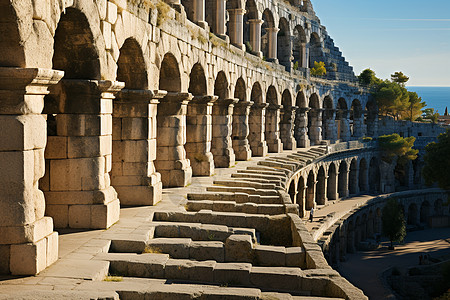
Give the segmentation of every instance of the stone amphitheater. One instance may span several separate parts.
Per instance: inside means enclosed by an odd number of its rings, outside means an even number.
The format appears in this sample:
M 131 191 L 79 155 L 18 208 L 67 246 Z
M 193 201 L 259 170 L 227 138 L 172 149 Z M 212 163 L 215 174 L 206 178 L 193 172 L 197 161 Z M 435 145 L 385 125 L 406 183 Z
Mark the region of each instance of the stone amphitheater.
M 387 197 L 400 198 L 409 225 L 447 220 L 450 213 L 443 205 L 447 195 L 439 189 L 422 189 L 421 158 L 404 166 L 382 162 L 376 142 L 362 141 L 362 137 L 396 132 L 406 136 L 417 136 L 419 149 L 443 131 L 442 127 L 379 118 L 376 105 L 366 88 L 360 86 L 351 68 L 315 14 L 310 1 L 170 0 L 163 2 L 139 0 L 0 0 L 0 137 L 0 275 L 0 299 L 311 299 L 368 299 L 333 268 L 349 252 L 354 252 L 380 231 L 381 209 Z M 314 61 L 326 63 L 327 75 L 319 77 L 309 76 Z M 306 222 L 313 207 L 319 212 L 326 208 L 333 212 L 310 223 Z

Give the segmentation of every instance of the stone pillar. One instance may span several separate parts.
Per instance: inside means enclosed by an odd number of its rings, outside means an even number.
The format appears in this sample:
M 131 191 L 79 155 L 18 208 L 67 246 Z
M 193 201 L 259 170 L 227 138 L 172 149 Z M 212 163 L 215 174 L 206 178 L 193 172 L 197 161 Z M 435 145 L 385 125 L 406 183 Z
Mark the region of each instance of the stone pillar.
M 297 107 L 295 106 L 283 106 L 281 118 L 281 124 L 280 135 L 284 150 L 295 150 L 297 146 L 296 140 L 294 137 L 294 124 Z
M 111 183 L 119 194 L 119 199 L 123 205 L 153 205 L 161 200 L 162 189 L 161 174 L 155 171 L 154 161 L 156 158 L 157 108 L 158 100 L 168 94 L 164 91 L 136 90 L 122 90 L 116 97 L 114 102 L 113 119 L 113 155 Z
M 329 173 L 327 177 L 327 196 L 328 200 L 336 200 L 339 198 L 338 193 L 338 175 L 336 172 L 335 176 L 332 176 L 331 177 Z
M 327 126 L 323 126 L 327 129 L 325 133 L 326 137 L 330 142 L 331 143 L 335 143 L 337 139 L 337 131 L 335 119 L 336 117 L 336 110 L 334 109 L 325 109 L 324 115 L 327 116 L 323 119 L 323 123 Z
M 192 170 L 189 159 L 186 158 L 186 152 L 184 146 L 186 142 L 186 122 L 187 104 L 192 98 L 191 93 L 181 93 L 171 92 L 161 99 L 158 105 L 157 124 L 157 154 L 155 162 L 156 169 L 161 175 L 161 179 L 164 187 L 182 187 L 190 184 L 192 175 Z
M 302 67 L 306 69 L 309 69 L 309 55 L 310 51 L 309 47 L 306 46 L 306 44 L 303 44 L 303 62 Z
M 186 134 L 187 138 L 185 147 L 187 156 L 191 162 L 192 172 L 193 176 L 211 176 L 214 172 L 214 163 L 213 156 L 211 152 L 212 130 L 212 109 L 213 103 L 217 100 L 218 96 L 195 96 L 188 105 L 187 114 L 187 123 Z
M 48 138 L 48 143 L 45 155 L 47 170 L 41 185 L 46 197 L 48 215 L 54 218 L 55 226 L 59 228 L 85 228 L 104 229 L 109 227 L 119 220 L 120 205 L 116 190 L 110 185 L 110 172 L 112 168 L 112 116 L 114 95 L 124 87 L 124 83 L 107 81 L 81 80 L 63 80 L 52 89 L 43 111 L 51 116 L 56 113 L 56 133 Z
M 295 127 L 294 137 L 296 138 L 297 147 L 303 148 L 307 148 L 310 146 L 310 142 L 308 134 L 308 127 L 307 114 L 309 110 L 309 108 L 300 108 L 296 110 Z
M 370 110 L 367 117 L 367 121 L 366 132 L 367 136 L 374 137 L 378 136 L 378 115 L 375 113 L 371 113 Z
M 44 117 L 41 113 L 44 105 L 44 97 L 48 92 L 47 88 L 57 83 L 63 77 L 63 72 L 54 70 L 42 69 L 32 69 L 0 67 L 0 206 L 0 274 L 27 275 L 35 275 L 56 261 L 58 257 L 58 233 L 53 231 L 53 221 L 51 217 L 44 217 L 45 207 L 44 193 L 38 187 L 39 180 L 45 173 L 44 152 L 46 145 L 46 122 Z
M 215 34 L 222 39 L 226 40 L 226 41 L 230 40 L 226 34 L 226 0 L 216 0 L 216 4 L 215 23 Z
M 344 142 L 349 140 L 350 138 L 350 133 L 349 114 L 349 110 L 338 110 L 337 113 L 337 117 L 339 121 L 340 119 L 340 141 L 342 141 Z
M 267 143 L 268 148 L 268 152 L 275 153 L 283 152 L 283 145 L 280 138 L 280 109 L 282 106 L 275 104 L 269 104 L 266 109 L 265 116 L 265 123 L 266 121 L 265 128 L 266 128 L 265 132 L 265 136 Z
M 230 42 L 235 46 L 239 48 L 244 51 L 245 51 L 245 49 L 243 43 L 243 17 L 245 13 L 244 9 L 238 8 L 240 9 L 230 9 L 228 10 L 229 16 L 229 32 Z
M 249 20 L 250 28 L 250 44 L 252 48 L 252 53 L 260 57 L 262 57 L 261 46 L 261 26 L 263 23 L 263 21 L 259 19 L 251 19 L 253 20 Z
M 349 196 L 348 181 L 349 173 L 347 169 L 345 172 L 341 174 L 341 172 L 338 172 L 337 171 L 339 180 L 338 181 L 338 188 L 339 198 L 344 198 Z
M 251 150 L 248 138 L 249 134 L 249 119 L 250 107 L 255 103 L 251 101 L 240 101 L 235 104 L 233 113 L 232 136 L 232 144 L 235 155 L 236 160 L 240 160 L 245 161 L 250 159 L 252 155 L 252 150 Z
M 316 192 L 316 203 L 320 205 L 325 205 L 328 199 L 327 196 L 327 181 L 328 177 L 326 175 L 323 180 L 318 180 L 316 186 L 317 191 Z
M 279 30 L 278 28 L 267 28 L 268 36 L 268 54 L 267 61 L 270 61 L 278 63 L 277 54 L 277 34 Z
M 320 144 L 320 143 L 322 139 L 322 109 L 313 108 L 309 111 L 308 116 L 308 122 L 310 123 L 309 130 L 309 137 L 311 141 L 311 144 L 316 145 Z
M 208 29 L 208 25 L 206 21 L 205 20 L 205 0 L 195 0 L 193 1 L 193 5 L 194 15 L 193 13 L 194 22 L 198 25 L 204 29 Z
M 213 123 L 212 132 L 212 147 L 211 151 L 213 155 L 215 167 L 227 168 L 235 165 L 235 156 L 232 144 L 232 138 L 233 110 L 234 106 L 238 101 L 238 99 L 226 99 L 222 100 L 219 100 L 214 103 L 212 111 L 212 119 Z
M 265 139 L 265 133 L 264 135 L 265 127 L 265 110 L 268 105 L 267 103 L 255 103 L 251 108 L 249 116 L 249 128 L 250 132 L 248 137 L 253 156 L 263 156 L 267 155 L 268 151 L 267 143 Z

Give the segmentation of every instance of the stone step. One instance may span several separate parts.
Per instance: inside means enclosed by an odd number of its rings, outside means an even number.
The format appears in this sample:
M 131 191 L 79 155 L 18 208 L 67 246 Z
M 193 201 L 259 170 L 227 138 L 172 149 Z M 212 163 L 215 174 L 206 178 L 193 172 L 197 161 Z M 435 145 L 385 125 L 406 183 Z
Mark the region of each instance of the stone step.
M 293 172 L 291 171 L 295 171 L 296 167 L 294 165 L 286 164 L 281 162 L 265 159 L 267 160 L 260 161 L 259 160 L 258 165 L 263 166 L 270 167 L 278 169 L 283 169 Z
M 250 187 L 236 187 L 216 186 L 211 186 L 207 187 L 207 192 L 227 192 L 242 193 L 246 193 L 250 195 L 271 196 L 279 196 L 278 191 L 274 189 L 258 189 Z
M 250 195 L 246 193 L 239 193 L 223 192 L 219 193 L 207 192 L 202 193 L 191 193 L 187 194 L 187 199 L 193 201 L 209 200 L 216 201 L 214 200 L 225 201 L 234 201 L 237 203 L 249 203 L 247 202 L 262 204 L 278 204 L 282 203 L 279 195 L 266 196 L 258 195 Z
M 258 171 L 273 172 L 280 173 L 286 175 L 284 176 L 291 174 L 291 171 L 286 169 L 281 169 L 268 166 L 264 166 L 259 165 L 255 166 L 250 166 L 244 171 L 255 171 L 260 172 Z
M 155 253 L 161 253 L 168 254 L 171 258 L 178 259 L 191 259 L 201 261 L 212 260 L 218 262 L 225 262 L 225 250 L 224 243 L 219 241 L 193 241 L 189 238 L 156 238 L 149 241 L 146 252 Z
M 237 170 L 237 174 L 241 173 L 252 174 L 262 175 L 269 176 L 283 177 L 284 178 L 286 174 L 284 172 L 273 169 L 269 169 L 265 170 L 261 168 L 257 170 L 253 170 L 249 168 L 251 167 L 247 167 L 247 169 L 241 170 Z
M 253 174 L 233 174 L 236 175 L 248 175 L 246 176 L 248 177 L 236 176 L 230 176 L 233 178 L 239 178 L 239 180 L 248 182 L 253 183 L 267 184 L 271 184 L 275 185 L 275 188 L 278 189 L 284 189 L 285 187 L 284 177 L 282 180 L 281 178 L 277 180 L 275 179 L 268 179 L 258 178 L 255 176 L 248 176 Z
M 216 180 L 212 183 L 215 185 L 231 187 L 251 187 L 257 189 L 267 189 L 271 190 L 272 189 L 276 189 L 277 186 L 274 184 L 266 184 L 253 182 L 237 180 Z
M 209 210 L 223 212 L 239 212 L 253 214 L 258 214 L 277 215 L 286 213 L 286 207 L 282 204 L 266 204 L 244 203 L 238 203 L 231 201 L 220 201 L 202 200 L 200 201 L 187 201 L 186 208 L 188 211 L 192 211 Z

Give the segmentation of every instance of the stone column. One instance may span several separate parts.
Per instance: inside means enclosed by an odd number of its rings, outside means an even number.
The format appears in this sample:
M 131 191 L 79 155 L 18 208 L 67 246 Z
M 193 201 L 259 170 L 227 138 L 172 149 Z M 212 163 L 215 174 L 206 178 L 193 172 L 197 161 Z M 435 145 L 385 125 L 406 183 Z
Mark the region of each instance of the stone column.
M 297 143 L 294 137 L 294 124 L 297 107 L 295 106 L 286 106 L 284 105 L 282 110 L 281 121 L 281 125 L 280 136 L 283 146 L 283 150 L 295 150 L 297 147 Z
M 278 63 L 277 54 L 277 34 L 279 30 L 278 28 L 267 28 L 268 36 L 268 54 L 267 61 L 270 61 Z
M 186 158 L 186 152 L 184 146 L 186 142 L 186 122 L 187 104 L 192 98 L 191 93 L 181 93 L 171 92 L 161 99 L 158 105 L 157 124 L 157 154 L 155 162 L 156 169 L 161 175 L 161 179 L 164 187 L 183 187 L 187 185 L 191 182 L 192 170 L 189 159 Z
M 194 15 L 193 13 L 194 22 L 198 25 L 204 29 L 208 29 L 208 25 L 206 21 L 205 20 L 205 0 L 195 0 L 193 1 L 193 5 Z
M 52 89 L 45 106 L 44 111 L 49 117 L 56 113 L 56 133 L 48 137 L 48 143 L 45 155 L 47 171 L 41 185 L 47 200 L 47 214 L 54 218 L 55 226 L 59 228 L 83 228 L 106 229 L 119 220 L 120 206 L 116 191 L 110 184 L 110 174 L 112 167 L 112 115 L 114 94 L 123 88 L 124 84 L 119 82 L 86 80 L 63 80 Z
M 268 105 L 267 103 L 255 103 L 251 108 L 249 118 L 249 128 L 250 132 L 248 137 L 253 156 L 263 156 L 267 155 L 268 151 L 267 143 L 265 139 L 265 133 L 264 135 L 265 125 L 265 110 Z
M 45 173 L 44 152 L 46 145 L 46 122 L 44 117 L 41 113 L 44 105 L 44 97 L 48 92 L 47 88 L 57 83 L 63 77 L 63 72 L 54 70 L 42 69 L 32 69 L 0 67 L 0 206 L 0 274 L 27 275 L 35 275 L 56 261 L 58 257 L 58 233 L 53 231 L 53 221 L 51 217 L 44 217 L 45 207 L 45 200 L 43 192 L 38 187 L 39 180 Z
M 238 101 L 238 99 L 225 99 L 216 101 L 213 106 L 212 115 L 213 126 L 212 131 L 212 147 L 211 151 L 213 155 L 215 167 L 227 168 L 235 165 L 235 156 L 232 144 L 232 138 L 233 110 L 234 106 Z
M 232 142 L 233 148 L 235 155 L 236 160 L 240 160 L 245 161 L 250 159 L 252 155 L 252 150 L 251 150 L 248 138 L 249 134 L 249 119 L 250 107 L 255 103 L 251 101 L 240 101 L 235 104 L 233 113 L 232 136 Z
M 308 134 L 308 129 L 307 114 L 309 110 L 309 108 L 299 108 L 296 112 L 294 137 L 295 137 L 297 143 L 297 147 L 304 148 L 306 148 L 310 146 L 310 142 Z
M 282 107 L 281 105 L 273 104 L 269 104 L 266 109 L 265 116 L 265 136 L 267 143 L 268 148 L 268 152 L 275 153 L 283 152 L 283 145 L 280 138 L 280 110 Z
M 373 137 L 378 136 L 378 115 L 375 113 L 371 113 L 370 110 L 367 117 L 367 121 L 366 132 L 367 136 Z
M 323 123 L 327 125 L 325 126 L 326 130 L 326 134 L 325 132 L 326 137 L 330 142 L 331 143 L 335 143 L 337 139 L 337 131 L 335 119 L 336 117 L 336 110 L 334 109 L 325 109 Z
M 340 120 L 340 141 L 342 141 L 344 142 L 349 140 L 350 138 L 350 133 L 349 114 L 349 110 L 338 110 L 337 115 L 338 120 Z
M 245 9 L 244 9 L 238 8 L 240 9 L 230 9 L 228 10 L 229 14 L 229 35 L 231 43 L 242 50 L 245 51 L 245 49 L 243 43 L 243 17 L 245 13 Z
M 309 47 L 306 46 L 306 44 L 302 44 L 304 45 L 303 48 L 304 49 L 303 54 L 303 68 L 309 69 L 310 65 L 309 67 L 309 55 L 310 51 Z
M 226 0 L 216 0 L 216 4 L 215 23 L 215 33 L 218 37 L 228 42 L 229 38 L 226 34 Z
M 141 205 L 153 205 L 161 200 L 162 189 L 161 174 L 155 171 L 154 161 L 156 158 L 157 105 L 160 99 L 167 94 L 165 91 L 135 90 L 122 90 L 116 97 L 114 102 L 113 119 L 113 155 L 111 183 L 119 194 L 119 198 L 122 204 L 130 206 Z
M 259 19 L 251 19 L 253 20 L 249 20 L 250 28 L 250 44 L 252 48 L 252 53 L 260 57 L 262 57 L 261 46 L 261 26 L 263 23 L 263 21 Z
M 309 130 L 309 135 L 311 142 L 311 144 L 316 145 L 320 144 L 320 143 L 322 139 L 322 109 L 313 108 L 309 111 L 308 115 L 309 123 L 310 123 Z
M 187 138 L 185 147 L 187 156 L 191 162 L 192 172 L 193 176 L 211 176 L 214 172 L 214 163 L 213 156 L 211 152 L 212 130 L 212 109 L 213 103 L 217 100 L 218 96 L 195 96 L 188 105 L 187 114 L 187 121 L 186 134 Z
M 364 113 L 356 117 L 355 115 L 353 118 L 353 136 L 356 138 L 362 138 L 360 137 L 366 136 L 365 135 L 367 131 L 366 126 L 364 123 Z

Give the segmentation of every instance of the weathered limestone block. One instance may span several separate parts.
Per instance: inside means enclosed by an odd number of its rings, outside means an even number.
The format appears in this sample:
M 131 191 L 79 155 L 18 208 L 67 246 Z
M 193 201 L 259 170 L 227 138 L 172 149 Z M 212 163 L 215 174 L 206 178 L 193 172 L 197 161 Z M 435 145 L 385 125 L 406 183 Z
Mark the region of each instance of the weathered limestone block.
M 144 90 L 123 90 L 116 96 L 115 107 L 113 114 L 113 155 L 111 183 L 115 188 L 123 205 L 153 205 L 161 200 L 162 188 L 161 175 L 156 170 L 154 164 L 157 150 L 156 141 L 156 134 L 157 126 L 156 121 L 158 100 L 165 96 L 167 92 Z
M 169 259 L 165 265 L 165 278 L 170 279 L 187 280 L 194 281 L 207 282 L 211 282 L 213 278 L 213 272 L 216 262 L 214 261 L 197 261 L 187 260 L 173 259 Z
M 251 284 L 255 286 L 274 289 L 279 290 L 286 290 L 295 291 L 300 289 L 299 285 L 302 272 L 299 268 L 275 267 L 257 267 L 253 266 L 250 273 L 250 278 Z
M 296 140 L 294 136 L 294 132 L 296 111 L 298 107 L 294 106 L 283 106 L 281 113 L 280 136 L 283 146 L 283 150 L 293 150 L 297 148 L 297 144 Z
M 224 262 L 225 258 L 224 243 L 216 241 L 193 241 L 190 245 L 189 254 L 189 258 L 200 261 L 207 260 L 213 260 L 217 262 Z
M 109 174 L 112 164 L 111 160 L 112 148 L 112 100 L 116 92 L 123 88 L 123 83 L 107 81 L 73 80 L 64 80 L 59 84 L 51 89 L 51 93 L 46 100 L 45 113 L 56 116 L 55 120 L 56 130 L 52 129 L 52 135 L 46 151 L 50 156 L 46 157 L 47 163 L 46 179 L 49 185 L 41 185 L 47 198 L 48 214 L 57 220 L 55 224 L 67 227 L 80 228 L 107 228 L 117 221 L 119 216 L 119 202 L 115 190 L 111 187 Z M 60 145 L 66 141 L 67 149 Z
M 250 271 L 253 266 L 249 263 L 217 263 L 214 268 L 214 282 L 219 283 L 233 285 L 240 285 L 245 286 L 250 284 Z
M 192 241 L 188 238 L 156 238 L 148 241 L 148 247 L 152 249 L 156 252 L 161 252 L 166 253 L 170 255 L 170 257 L 176 258 L 185 259 L 189 258 L 189 248 Z
M 235 104 L 233 113 L 232 136 L 232 142 L 234 153 L 235 151 L 236 160 L 247 160 L 251 158 L 252 154 L 248 138 L 249 134 L 249 118 L 250 108 L 254 103 L 250 101 L 240 101 Z
M 186 136 L 187 138 L 185 146 L 187 156 L 191 162 L 192 172 L 193 176 L 211 176 L 214 172 L 214 164 L 213 155 L 211 152 L 212 130 L 212 105 L 217 100 L 218 96 L 195 96 L 188 105 L 187 114 Z
M 266 103 L 256 103 L 251 106 L 248 123 L 249 125 L 249 133 L 248 138 L 249 142 L 252 152 L 253 156 L 266 156 L 268 152 L 267 141 L 266 143 L 264 131 L 265 127 L 265 111 L 268 104 Z
M 278 246 L 274 246 L 256 245 L 255 248 L 255 254 L 256 264 L 260 266 L 270 266 L 281 267 L 285 266 L 286 258 L 286 251 L 285 247 Z
M 161 175 L 161 180 L 164 187 L 170 187 L 185 186 L 191 182 L 192 170 L 189 159 L 186 158 L 186 152 L 184 146 L 186 142 L 186 122 L 187 104 L 192 99 L 192 95 L 188 93 L 168 93 L 165 97 L 161 99 L 158 105 L 157 124 L 157 135 L 158 139 L 157 150 L 157 156 L 155 162 L 156 169 Z
M 348 141 L 350 137 L 350 125 L 348 117 L 349 117 L 349 110 L 338 110 L 336 116 L 337 120 L 341 121 L 340 122 L 340 132 L 339 139 L 342 141 Z
M 244 235 L 234 234 L 227 238 L 225 245 L 225 261 L 230 262 L 253 262 L 253 243 L 250 235 Z
M 265 111 L 265 135 L 267 143 L 268 148 L 268 152 L 274 153 L 278 153 L 283 150 L 283 146 L 282 142 L 280 138 L 280 110 L 282 107 L 281 105 L 269 104 Z
M 300 108 L 296 111 L 295 126 L 294 136 L 295 138 L 297 143 L 297 147 L 304 148 L 308 148 L 310 145 L 310 141 L 308 135 L 308 128 L 307 113 L 309 110 L 309 108 Z
M 48 87 L 57 83 L 63 77 L 63 72 L 54 70 L 11 68 L 0 68 L 0 122 L 2 126 L 0 153 L 0 251 L 2 255 L 0 273 L 18 275 L 33 275 L 38 273 L 54 262 L 58 256 L 58 234 L 53 232 L 53 222 L 51 218 L 44 217 L 45 205 L 44 195 L 38 187 L 38 180 L 44 176 L 45 169 L 44 154 L 44 148 L 46 144 L 46 128 L 45 119 L 41 114 L 44 102 L 44 96 L 48 94 Z
M 232 145 L 232 136 L 233 110 L 234 106 L 238 101 L 238 99 L 226 99 L 222 100 L 219 100 L 214 103 L 212 114 L 212 120 L 213 124 L 212 133 L 212 147 L 211 151 L 213 155 L 215 167 L 220 167 L 225 168 L 234 166 L 235 162 L 235 154 Z
M 324 135 L 324 139 L 326 139 L 330 141 L 330 143 L 335 143 L 337 139 L 337 133 L 336 120 L 335 122 L 336 116 L 336 111 L 337 110 L 328 108 L 324 110 L 323 124 L 325 129 Z
M 358 118 L 354 118 L 353 123 L 353 135 L 355 138 L 359 138 L 365 136 L 367 129 L 366 125 L 364 123 L 364 118 L 365 117 L 361 116 Z
M 313 145 L 319 145 L 322 139 L 322 109 L 314 108 L 308 112 L 308 121 L 310 125 L 309 128 L 308 133 L 309 131 L 309 137 Z

